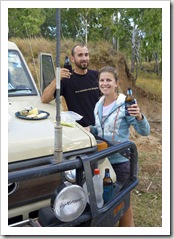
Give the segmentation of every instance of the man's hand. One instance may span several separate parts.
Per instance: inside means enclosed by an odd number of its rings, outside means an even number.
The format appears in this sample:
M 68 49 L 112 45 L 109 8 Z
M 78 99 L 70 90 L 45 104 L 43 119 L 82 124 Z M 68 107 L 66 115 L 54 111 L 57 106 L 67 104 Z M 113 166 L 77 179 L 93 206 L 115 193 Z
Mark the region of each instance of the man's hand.
M 43 92 L 42 97 L 41 95 L 41 99 L 42 103 L 48 103 L 54 99 L 54 95 L 56 88 L 56 79 L 54 79 L 45 89 Z M 69 70 L 65 68 L 61 68 L 60 71 L 60 75 L 61 79 L 64 78 L 70 78 L 71 74 Z
M 71 74 L 72 74 L 69 70 L 65 68 L 61 68 L 60 71 L 60 77 L 63 78 L 70 78 Z

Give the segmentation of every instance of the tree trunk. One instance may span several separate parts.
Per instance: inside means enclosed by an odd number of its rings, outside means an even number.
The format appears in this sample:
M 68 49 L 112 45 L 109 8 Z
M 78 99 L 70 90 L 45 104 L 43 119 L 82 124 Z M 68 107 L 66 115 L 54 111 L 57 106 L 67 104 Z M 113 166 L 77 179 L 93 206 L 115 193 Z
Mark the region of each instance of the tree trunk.
M 138 76 L 138 61 L 136 61 L 136 71 L 135 82 L 137 80 Z
M 133 73 L 134 72 L 135 58 L 135 42 L 136 34 L 135 25 L 133 22 L 134 26 L 133 24 L 132 37 L 132 53 L 131 68 L 131 72 Z
M 88 21 L 87 23 L 87 18 L 86 16 L 85 23 L 85 45 L 87 46 L 88 41 L 87 36 L 88 38 L 87 33 L 87 25 Z
M 112 40 L 113 48 L 116 49 L 117 49 L 116 37 L 113 37 L 113 42 Z
M 134 72 L 135 58 L 135 50 L 132 46 L 132 54 L 131 67 L 131 72 L 133 73 Z
M 117 48 L 116 48 L 118 52 L 119 50 L 119 37 L 117 37 Z
M 119 38 L 113 37 L 113 48 L 117 50 L 118 52 L 119 50 Z
M 154 70 L 157 75 L 159 75 L 159 66 L 158 57 L 158 53 L 157 52 L 155 53 L 154 54 L 155 63 Z

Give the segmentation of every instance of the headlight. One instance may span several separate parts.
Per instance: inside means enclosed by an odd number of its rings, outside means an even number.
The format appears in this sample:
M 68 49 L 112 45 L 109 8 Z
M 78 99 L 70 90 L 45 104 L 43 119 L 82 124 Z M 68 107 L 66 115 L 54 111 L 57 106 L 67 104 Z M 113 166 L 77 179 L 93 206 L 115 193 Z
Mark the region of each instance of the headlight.
M 10 195 L 14 193 L 18 188 L 19 184 L 16 182 L 12 183 L 9 183 L 8 186 L 8 195 Z
M 76 169 L 71 170 L 65 171 L 65 175 L 64 173 L 66 180 L 67 180 L 72 183 L 75 183 L 76 181 Z M 83 171 L 83 180 L 85 177 L 85 175 Z
M 83 188 L 77 185 L 73 185 L 65 186 L 65 184 L 61 190 L 58 188 L 55 193 L 54 196 L 51 201 L 52 206 L 55 214 L 58 219 L 64 222 L 68 222 L 74 220 L 80 216 L 83 212 L 86 206 L 87 202 L 87 197 L 85 192 Z
M 66 179 L 70 182 L 74 183 L 75 181 L 76 183 L 76 171 L 74 168 L 73 170 L 65 171 L 65 175 L 64 173 Z

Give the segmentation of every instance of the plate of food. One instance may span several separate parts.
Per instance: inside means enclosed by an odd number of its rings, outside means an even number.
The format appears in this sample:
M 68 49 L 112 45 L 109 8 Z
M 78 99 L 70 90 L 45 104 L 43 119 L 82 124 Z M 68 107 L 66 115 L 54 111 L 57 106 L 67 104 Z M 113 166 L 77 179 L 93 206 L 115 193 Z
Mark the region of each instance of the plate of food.
M 19 119 L 32 120 L 40 120 L 48 118 L 50 114 L 48 112 L 41 110 L 36 109 L 38 108 L 34 108 L 30 110 L 27 110 L 27 109 L 19 111 L 15 113 L 16 117 L 21 118 Z

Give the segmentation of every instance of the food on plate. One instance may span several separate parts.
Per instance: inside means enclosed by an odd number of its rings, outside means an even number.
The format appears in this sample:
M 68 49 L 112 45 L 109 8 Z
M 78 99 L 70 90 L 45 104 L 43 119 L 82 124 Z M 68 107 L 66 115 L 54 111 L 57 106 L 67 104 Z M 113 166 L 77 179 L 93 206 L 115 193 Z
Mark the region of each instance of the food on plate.
M 29 110 L 28 115 L 38 115 L 38 109 L 36 108 L 32 108 L 34 109 Z
M 28 115 L 31 119 L 33 116 L 40 114 L 39 113 L 37 108 L 33 108 L 30 110 L 26 110 L 26 109 L 19 112 L 20 114 L 20 115 L 28 117 Z
M 19 114 L 26 117 L 27 118 L 32 119 L 39 118 L 43 118 L 47 116 L 47 113 L 45 112 L 40 111 L 36 108 L 32 108 L 31 110 L 25 110 L 27 109 L 20 111 L 19 110 Z
M 42 118 L 48 115 L 45 113 L 41 113 L 39 114 L 33 114 L 25 116 L 28 118 Z
M 23 110 L 19 112 L 21 114 L 19 115 L 27 116 L 29 111 L 27 110 Z

